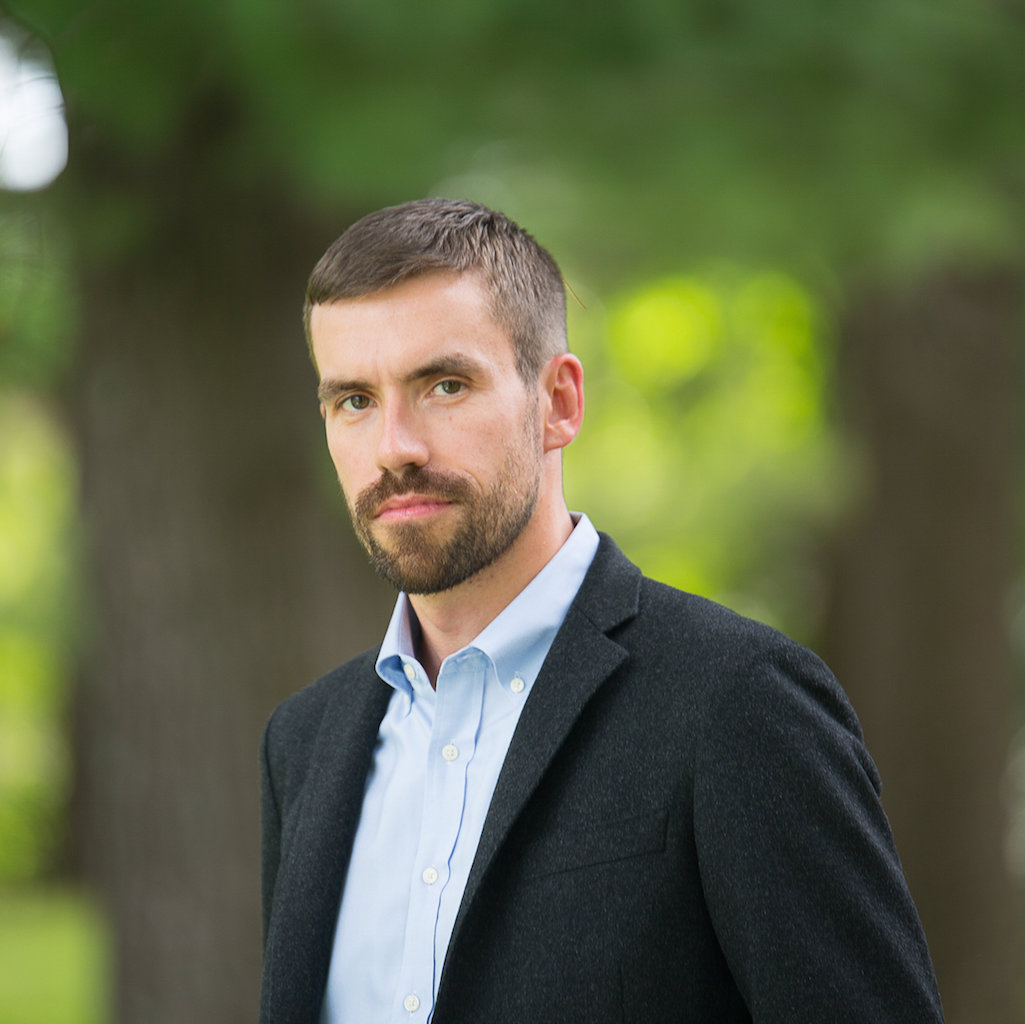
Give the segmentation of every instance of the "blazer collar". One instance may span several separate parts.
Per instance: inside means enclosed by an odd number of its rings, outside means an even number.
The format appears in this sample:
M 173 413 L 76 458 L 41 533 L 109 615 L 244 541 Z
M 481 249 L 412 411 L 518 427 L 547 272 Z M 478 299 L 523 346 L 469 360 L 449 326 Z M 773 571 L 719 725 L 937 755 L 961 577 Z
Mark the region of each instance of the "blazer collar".
M 637 615 L 642 577 L 641 571 L 621 551 L 610 536 L 599 532 L 600 543 L 594 559 L 571 608 L 588 618 L 600 632 L 608 632 Z

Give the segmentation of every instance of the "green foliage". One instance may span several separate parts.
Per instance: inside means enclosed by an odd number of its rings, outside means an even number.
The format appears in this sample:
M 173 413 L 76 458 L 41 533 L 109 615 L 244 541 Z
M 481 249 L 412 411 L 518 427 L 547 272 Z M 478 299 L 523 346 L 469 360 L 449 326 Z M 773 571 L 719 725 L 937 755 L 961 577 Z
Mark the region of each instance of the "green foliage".
M 0 837 L 0 881 L 33 878 L 46 868 L 59 839 L 60 818 L 68 784 L 68 755 L 63 726 L 70 639 L 69 604 L 71 572 L 71 529 L 74 476 L 67 446 L 44 408 L 30 398 L 0 392 Z
M 824 398 L 829 368 L 820 316 L 808 292 L 784 274 L 723 267 L 656 280 L 615 298 L 607 309 L 571 310 L 571 341 L 587 368 L 588 405 L 584 428 L 566 456 L 567 495 L 571 505 L 588 510 L 599 527 L 610 531 L 647 572 L 673 584 L 713 596 L 807 636 L 817 623 L 815 565 L 817 538 L 838 496 L 837 445 L 828 421 Z
M 35 878 L 46 872 L 58 850 L 69 777 L 69 760 L 64 725 L 71 632 L 70 611 L 74 474 L 69 447 L 43 394 L 50 392 L 65 373 L 73 352 L 70 337 L 74 306 L 61 234 L 40 196 L 0 197 L 0 882 Z
M 1025 181 L 1025 21 L 1017 8 L 991 0 L 872 0 L 854 5 L 749 0 L 550 5 L 528 0 L 369 3 L 183 0 L 172 8 L 152 0 L 81 4 L 76 0 L 17 0 L 12 13 L 52 45 L 76 138 L 103 139 L 113 173 L 90 182 L 93 200 L 128 201 L 119 177 L 133 167 L 188 172 L 182 141 L 201 144 L 207 170 L 229 182 L 282 182 L 314 203 L 368 207 L 434 191 L 462 177 L 484 153 L 513 203 L 541 205 L 532 226 L 551 224 L 561 252 L 586 252 L 593 273 L 658 272 L 713 253 L 777 265 L 782 258 L 808 268 L 842 265 L 914 267 L 947 257 L 981 259 L 1020 253 L 1024 226 L 1019 196 Z M 554 176 L 569 184 L 545 197 L 536 186 Z
M 109 975 L 107 940 L 97 911 L 87 899 L 71 891 L 30 889 L 21 891 L 0 890 L 0 1003 L 3 1019 L 20 1024 L 104 1024 L 109 1020 L 106 981 Z
M 10 200 L 0 205 L 0 380 L 8 389 L 15 384 L 43 388 L 51 384 L 65 368 L 73 350 L 70 338 L 73 305 L 62 244 L 50 218 L 42 216 L 31 201 L 20 198 L 17 206 Z

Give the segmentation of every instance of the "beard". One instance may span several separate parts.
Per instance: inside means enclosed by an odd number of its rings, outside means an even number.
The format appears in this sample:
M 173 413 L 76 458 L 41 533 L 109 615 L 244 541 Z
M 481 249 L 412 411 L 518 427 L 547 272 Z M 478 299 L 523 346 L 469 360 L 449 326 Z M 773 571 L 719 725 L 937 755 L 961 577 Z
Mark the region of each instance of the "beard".
M 431 468 L 410 466 L 401 475 L 386 471 L 378 481 L 360 493 L 350 507 L 354 529 L 376 572 L 398 589 L 414 595 L 434 594 L 453 588 L 496 561 L 511 547 L 530 521 L 537 505 L 541 480 L 541 458 L 530 445 L 532 434 L 525 430 L 524 443 L 508 450 L 499 475 L 491 487 L 481 493 L 467 479 Z M 412 492 L 451 503 L 454 515 L 459 517 L 454 527 L 441 523 L 392 522 L 375 528 L 375 513 L 387 498 Z

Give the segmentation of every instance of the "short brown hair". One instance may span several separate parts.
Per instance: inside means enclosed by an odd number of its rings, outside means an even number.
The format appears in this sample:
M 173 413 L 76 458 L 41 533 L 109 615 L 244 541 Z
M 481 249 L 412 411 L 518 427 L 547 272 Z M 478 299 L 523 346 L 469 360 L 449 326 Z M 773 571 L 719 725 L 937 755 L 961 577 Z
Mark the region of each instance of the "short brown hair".
M 491 313 L 512 339 L 517 369 L 525 382 L 532 383 L 550 358 L 567 349 L 565 295 L 561 273 L 554 259 L 536 240 L 506 216 L 474 202 L 431 198 L 408 202 L 371 213 L 349 227 L 325 252 L 310 275 L 305 298 L 304 323 L 308 343 L 310 339 L 310 315 L 313 306 L 373 294 L 417 276 L 440 271 L 481 272 L 489 294 Z

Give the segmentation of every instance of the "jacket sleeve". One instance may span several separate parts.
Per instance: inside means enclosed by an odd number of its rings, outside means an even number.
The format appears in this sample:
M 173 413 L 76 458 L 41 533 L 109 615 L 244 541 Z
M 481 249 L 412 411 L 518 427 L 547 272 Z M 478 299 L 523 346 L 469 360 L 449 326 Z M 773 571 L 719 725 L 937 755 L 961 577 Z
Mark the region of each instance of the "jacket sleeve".
M 859 724 L 838 683 L 815 656 L 783 640 L 725 681 L 700 743 L 695 780 L 695 830 L 702 881 L 717 937 L 754 1022 L 762 1024 L 828 1020 L 837 1024 L 934 1024 L 942 1021 L 942 1010 L 925 938 L 902 871 L 879 795 L 879 775 L 862 741 Z

